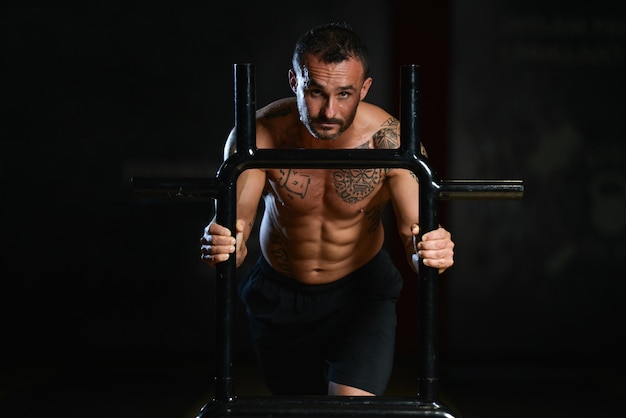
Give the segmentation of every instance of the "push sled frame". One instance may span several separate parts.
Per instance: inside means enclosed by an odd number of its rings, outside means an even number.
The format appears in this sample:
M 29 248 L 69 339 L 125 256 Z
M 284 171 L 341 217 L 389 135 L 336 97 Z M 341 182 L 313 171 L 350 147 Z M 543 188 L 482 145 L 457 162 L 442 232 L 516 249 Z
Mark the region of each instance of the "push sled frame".
M 440 200 L 465 199 L 519 199 L 523 196 L 524 186 L 522 180 L 440 180 L 426 157 L 420 153 L 419 126 L 420 112 L 419 65 L 401 65 L 400 142 L 399 149 L 257 149 L 256 144 L 255 114 L 256 110 L 255 69 L 253 63 L 234 64 L 234 102 L 236 146 L 235 152 L 220 165 L 215 178 L 160 178 L 136 177 L 132 179 L 133 190 L 138 194 L 172 198 L 216 200 L 216 221 L 235 231 L 236 213 L 236 184 L 238 176 L 245 170 L 253 168 L 400 168 L 412 170 L 420 182 L 419 205 L 420 235 L 438 227 L 438 208 Z M 231 417 L 435 417 L 458 418 L 451 409 L 440 401 L 438 395 L 438 309 L 439 285 L 437 269 L 428 267 L 420 261 L 418 271 L 418 313 L 417 392 L 415 397 L 367 396 L 238 396 L 235 391 L 233 342 L 236 298 L 236 273 L 235 256 L 216 266 L 216 372 L 213 398 L 200 409 L 196 418 Z

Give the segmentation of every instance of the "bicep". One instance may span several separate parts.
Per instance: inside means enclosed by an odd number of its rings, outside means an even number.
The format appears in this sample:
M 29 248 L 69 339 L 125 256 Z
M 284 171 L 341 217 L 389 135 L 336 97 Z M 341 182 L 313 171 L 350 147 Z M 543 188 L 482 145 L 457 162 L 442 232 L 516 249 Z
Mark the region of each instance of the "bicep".
M 246 222 L 245 236 L 246 240 L 252 229 L 260 201 L 265 185 L 266 174 L 265 170 L 259 169 L 247 169 L 240 174 L 237 183 L 237 219 L 242 219 Z
M 388 180 L 389 187 L 389 191 L 397 220 L 398 228 L 402 236 L 406 233 L 410 234 L 410 228 L 415 223 L 419 224 L 419 182 L 416 174 L 412 171 L 408 169 L 395 169 L 390 172 Z M 428 158 L 427 152 L 422 142 L 419 143 L 422 156 Z
M 419 223 L 419 184 L 414 173 L 407 169 L 393 169 L 388 178 L 388 187 L 397 222 L 398 230 L 402 237 L 409 237 L 411 234 L 411 226 L 416 223 Z
M 245 225 L 244 238 L 247 239 L 252 229 L 266 181 L 266 171 L 262 169 L 246 169 L 238 176 L 236 193 L 237 197 L 237 211 L 236 218 L 245 220 Z M 224 147 L 224 159 L 225 161 L 236 152 L 236 140 L 235 127 L 230 132 Z M 257 138 L 262 132 L 261 127 L 257 125 Z

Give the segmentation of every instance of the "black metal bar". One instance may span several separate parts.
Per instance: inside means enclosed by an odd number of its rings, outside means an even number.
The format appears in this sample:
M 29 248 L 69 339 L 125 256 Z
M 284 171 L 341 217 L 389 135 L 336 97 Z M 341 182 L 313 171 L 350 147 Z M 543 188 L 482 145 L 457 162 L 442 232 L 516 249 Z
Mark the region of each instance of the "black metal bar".
M 419 337 L 418 354 L 418 398 L 426 402 L 431 402 L 437 400 L 438 382 L 438 320 L 438 273 L 437 269 L 425 266 L 420 260 L 419 269 L 418 316 L 418 333 Z M 401 130 L 400 134 L 401 142 L 401 149 L 406 148 L 405 156 L 413 160 L 417 163 L 426 162 L 420 151 L 418 116 L 420 98 L 419 89 L 419 67 L 414 65 L 404 65 L 401 70 L 401 95 L 400 112 Z M 420 236 L 427 232 L 436 229 L 438 225 L 439 189 L 438 179 L 435 172 L 426 164 L 420 164 L 425 168 L 421 172 L 414 169 L 420 183 L 419 210 Z
M 441 200 L 450 200 L 469 199 L 473 200 L 496 199 L 522 199 L 524 192 L 524 183 L 520 180 L 444 180 L 440 182 L 441 186 L 439 196 Z
M 213 201 L 217 196 L 221 183 L 215 178 L 171 178 L 149 177 L 133 177 L 131 181 L 134 194 L 141 196 L 159 199 L 163 198 L 167 199 L 178 198 L 196 201 Z M 494 180 L 440 180 L 439 200 L 512 200 L 524 198 L 524 185 L 522 180 Z M 281 165 L 272 160 L 257 160 L 257 165 L 268 167 Z M 379 158 L 375 158 L 363 165 L 370 168 L 374 167 Z M 345 165 L 358 164 L 354 160 L 345 161 Z M 295 164 L 293 160 L 293 153 L 288 153 L 292 158 L 288 160 L 291 164 Z M 349 157 L 361 159 L 357 152 L 357 156 L 350 153 Z M 325 160 L 330 164 L 336 162 L 332 160 Z M 264 156 L 264 150 L 259 150 L 260 154 Z M 370 150 L 362 150 L 369 154 Z M 405 167 L 399 163 L 398 167 Z M 393 158 L 397 157 L 393 152 Z M 309 150 L 313 152 L 319 150 Z
M 235 417 L 254 416 L 279 417 L 357 417 L 441 417 L 454 418 L 447 406 L 436 402 L 428 403 L 421 402 L 414 397 L 347 397 L 343 396 L 305 397 L 248 397 L 239 397 L 235 402 L 230 403 L 214 402 L 204 405 L 197 417 L 220 417 L 231 416 Z
M 236 292 L 236 257 L 231 257 L 227 262 L 218 264 L 216 268 L 217 277 L 216 286 L 216 311 L 217 315 L 216 334 L 216 345 L 217 361 L 215 383 L 215 396 L 218 401 L 230 402 L 236 398 L 233 375 L 233 357 L 234 312 Z M 234 64 L 234 109 L 236 148 L 235 155 L 246 155 L 246 151 L 255 148 L 256 135 L 255 122 L 256 98 L 254 72 L 253 64 Z M 221 175 L 218 173 L 217 179 L 225 186 L 219 190 L 216 208 L 216 221 L 234 231 L 236 219 L 236 180 L 243 170 L 234 170 Z M 251 151 L 248 156 L 253 156 Z
M 420 156 L 419 126 L 420 120 L 419 114 L 420 110 L 419 70 L 419 66 L 415 65 L 405 65 L 401 67 L 401 97 L 400 106 L 401 136 L 400 153 L 415 157 Z
M 253 64 L 234 64 L 234 76 L 235 84 L 234 88 L 235 96 L 235 124 L 236 146 L 236 153 L 241 155 L 256 149 L 256 114 L 255 74 Z

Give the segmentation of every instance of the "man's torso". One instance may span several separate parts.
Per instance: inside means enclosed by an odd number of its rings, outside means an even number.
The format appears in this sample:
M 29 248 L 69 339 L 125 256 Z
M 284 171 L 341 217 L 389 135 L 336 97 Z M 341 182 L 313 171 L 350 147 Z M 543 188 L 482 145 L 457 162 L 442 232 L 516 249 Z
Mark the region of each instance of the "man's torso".
M 382 211 L 389 198 L 385 183 L 387 170 L 382 168 L 318 169 L 266 169 L 266 191 L 264 199 L 265 207 L 261 228 L 260 242 L 264 256 L 275 269 L 306 283 L 325 283 L 339 279 L 369 261 L 382 247 L 384 236 L 381 220 Z M 300 134 L 295 107 L 287 106 L 277 113 L 283 116 L 261 120 L 258 148 L 267 148 L 391 148 L 390 143 L 397 145 L 397 121 L 372 105 L 361 104 L 372 118 L 354 119 L 355 132 L 346 140 L 321 141 L 305 144 L 299 141 Z

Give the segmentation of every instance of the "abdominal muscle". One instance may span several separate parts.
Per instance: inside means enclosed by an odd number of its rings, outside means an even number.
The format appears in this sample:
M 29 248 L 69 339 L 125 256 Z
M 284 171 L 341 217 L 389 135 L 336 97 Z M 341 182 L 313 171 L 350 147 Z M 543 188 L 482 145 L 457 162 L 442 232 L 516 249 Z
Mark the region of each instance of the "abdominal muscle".
M 343 212 L 340 217 L 327 213 L 326 209 L 303 211 L 275 204 L 275 199 L 266 199 L 265 212 L 261 223 L 260 234 L 260 242 L 262 253 L 272 267 L 282 273 L 306 284 L 322 284 L 335 281 L 349 274 L 371 260 L 381 249 L 385 238 L 381 222 L 373 226 L 363 210 L 353 207 L 350 214 Z

